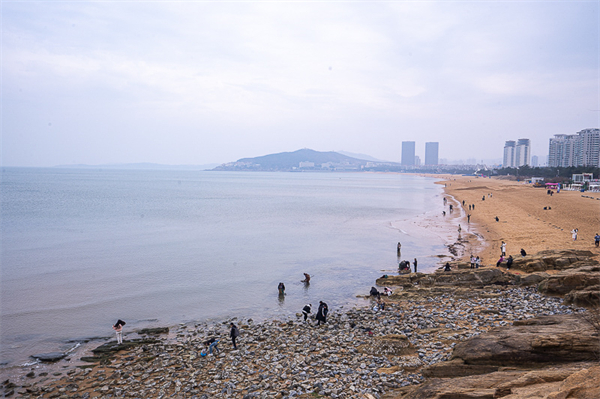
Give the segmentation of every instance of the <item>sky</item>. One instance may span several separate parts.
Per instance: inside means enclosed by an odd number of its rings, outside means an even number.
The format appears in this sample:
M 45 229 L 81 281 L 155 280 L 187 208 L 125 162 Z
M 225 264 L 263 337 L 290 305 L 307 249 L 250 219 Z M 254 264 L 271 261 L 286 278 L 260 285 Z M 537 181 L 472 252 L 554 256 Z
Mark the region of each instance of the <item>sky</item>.
M 549 139 L 555 134 L 573 134 L 585 128 L 599 128 L 599 1 L 250 1 L 1 1 L 1 165 L 10 166 L 88 165 L 148 162 L 175 165 L 226 163 L 242 158 L 307 148 L 319 151 L 349 151 L 399 163 L 402 141 L 416 141 L 416 154 L 424 159 L 425 142 L 439 141 L 439 157 L 449 159 L 501 159 L 505 140 L 531 139 L 532 153 L 545 161 Z

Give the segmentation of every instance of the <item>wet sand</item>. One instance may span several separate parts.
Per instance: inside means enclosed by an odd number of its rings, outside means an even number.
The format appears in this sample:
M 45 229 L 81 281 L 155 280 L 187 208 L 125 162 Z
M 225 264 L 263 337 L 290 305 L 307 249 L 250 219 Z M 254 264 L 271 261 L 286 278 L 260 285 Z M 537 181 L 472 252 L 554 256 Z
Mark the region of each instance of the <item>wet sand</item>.
M 506 242 L 507 255 L 520 256 L 521 247 L 530 255 L 543 250 L 568 249 L 589 250 L 600 253 L 600 249 L 594 247 L 594 235 L 600 231 L 600 194 L 574 191 L 562 191 L 550 196 L 545 188 L 535 188 L 530 184 L 499 178 L 485 178 L 469 176 L 437 175 L 444 179 L 436 184 L 444 184 L 449 203 L 453 203 L 455 209 L 449 220 L 452 224 L 460 223 L 462 228 L 459 244 L 464 246 L 464 252 L 458 256 L 465 261 L 472 253 L 481 257 L 484 265 L 495 265 L 501 253 L 500 246 L 502 241 Z M 577 240 L 573 241 L 571 231 L 576 228 L 579 230 Z M 471 214 L 470 223 L 467 223 L 467 214 Z M 469 210 L 469 205 L 475 205 L 475 209 Z

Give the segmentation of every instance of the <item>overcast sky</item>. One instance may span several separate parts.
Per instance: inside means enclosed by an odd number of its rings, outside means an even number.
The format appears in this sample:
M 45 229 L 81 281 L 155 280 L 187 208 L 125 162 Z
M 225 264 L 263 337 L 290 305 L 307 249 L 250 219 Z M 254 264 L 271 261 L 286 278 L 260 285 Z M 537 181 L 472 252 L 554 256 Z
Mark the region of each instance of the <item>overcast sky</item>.
M 218 163 L 303 148 L 325 151 L 343 150 L 400 162 L 402 141 L 415 141 L 417 154 L 423 158 L 426 141 L 439 141 L 441 159 L 501 158 L 505 140 L 531 138 L 533 155 L 547 156 L 549 138 L 558 133 L 572 134 L 584 128 L 599 127 L 599 1 L 480 1 L 303 2 L 253 1 L 110 2 L 58 1 L 30 2 L 2 1 L 2 165 L 7 166 L 52 166 L 62 164 L 136 163 L 191 164 Z

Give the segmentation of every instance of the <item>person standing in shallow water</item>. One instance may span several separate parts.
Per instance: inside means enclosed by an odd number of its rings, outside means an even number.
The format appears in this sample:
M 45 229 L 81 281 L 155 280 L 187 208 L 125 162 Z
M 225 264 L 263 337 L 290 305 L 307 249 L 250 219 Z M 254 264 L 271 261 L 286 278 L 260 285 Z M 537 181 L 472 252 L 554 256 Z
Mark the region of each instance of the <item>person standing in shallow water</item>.
M 285 287 L 284 283 L 280 282 L 278 286 L 279 295 L 281 296 L 285 294 Z
M 319 307 L 316 315 L 317 325 L 320 325 L 322 321 L 322 323 L 326 323 L 326 319 L 328 312 L 328 305 L 322 301 L 320 301 Z

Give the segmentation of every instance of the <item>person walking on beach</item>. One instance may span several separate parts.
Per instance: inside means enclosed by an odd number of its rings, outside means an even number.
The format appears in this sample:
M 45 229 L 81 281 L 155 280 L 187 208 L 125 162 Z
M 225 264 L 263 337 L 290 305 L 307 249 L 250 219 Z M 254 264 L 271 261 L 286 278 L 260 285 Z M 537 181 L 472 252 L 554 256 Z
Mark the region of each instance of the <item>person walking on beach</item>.
M 316 317 L 317 322 L 317 326 L 321 324 L 322 321 L 322 323 L 326 323 L 326 319 L 328 312 L 328 305 L 322 301 L 320 301 L 320 302 Z
M 232 341 L 234 351 L 235 350 L 237 350 L 236 339 L 239 335 L 240 334 L 239 331 L 238 327 L 232 322 L 230 324 L 230 337 Z
M 116 334 L 117 343 L 120 345 L 123 341 L 123 336 L 122 332 L 123 326 L 127 323 L 119 319 L 118 320 L 112 327 Z
M 417 267 L 418 263 L 417 258 L 414 258 L 414 263 L 413 261 L 414 269 L 414 273 L 417 273 Z
M 572 235 L 573 242 L 577 240 L 578 230 L 577 228 L 576 228 L 571 231 Z
M 467 216 L 468 224 L 470 224 L 470 220 L 471 214 L 468 214 Z
M 506 256 L 506 244 L 503 240 L 502 242 L 501 247 L 501 256 Z
M 475 204 L 472 204 L 472 208 L 474 211 L 475 207 Z
M 304 317 L 304 322 L 306 322 L 309 314 L 312 312 L 312 304 L 308 304 L 304 306 L 302 310 L 302 313 Z
M 594 238 L 595 240 L 595 246 L 598 247 L 600 246 L 600 236 L 597 232 Z
M 460 223 L 458 226 L 458 233 L 460 234 L 462 229 Z

